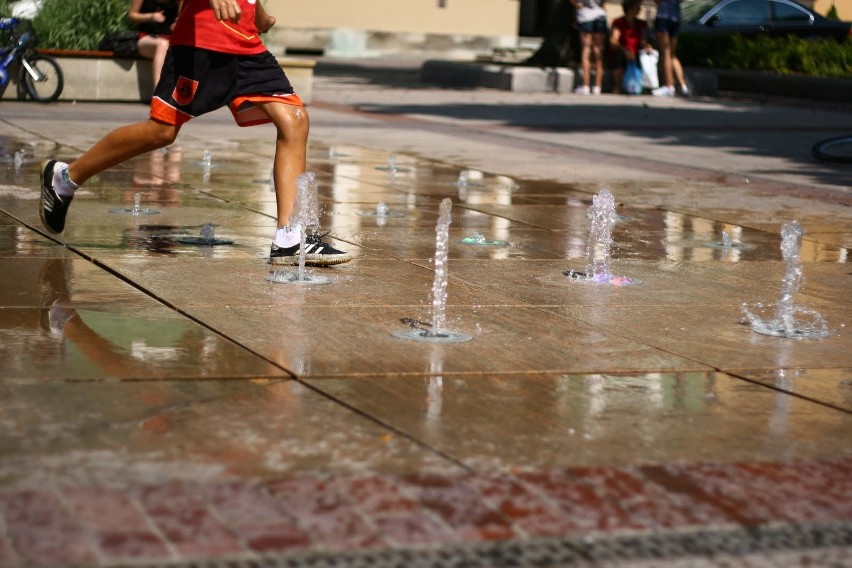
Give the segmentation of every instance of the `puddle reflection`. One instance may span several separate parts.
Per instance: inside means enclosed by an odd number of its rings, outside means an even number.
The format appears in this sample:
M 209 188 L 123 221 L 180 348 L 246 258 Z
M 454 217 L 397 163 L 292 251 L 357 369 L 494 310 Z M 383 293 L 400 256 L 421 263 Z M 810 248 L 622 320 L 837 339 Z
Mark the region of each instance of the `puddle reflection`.
M 28 258 L 18 264 L 17 279 L 4 279 L 0 290 L 6 309 L 0 310 L 0 358 L 5 362 L 0 377 L 42 380 L 82 380 L 141 379 L 176 377 L 195 378 L 240 374 L 249 368 L 271 370 L 271 365 L 239 356 L 240 350 L 204 328 L 145 298 L 85 261 L 66 258 L 51 258 L 40 262 Z M 28 295 L 32 296 L 38 290 L 36 306 L 13 307 Z M 84 297 L 79 301 L 75 299 L 75 282 L 84 286 Z M 112 288 L 116 286 L 123 292 L 117 294 Z M 75 269 L 82 269 L 82 274 L 74 275 Z

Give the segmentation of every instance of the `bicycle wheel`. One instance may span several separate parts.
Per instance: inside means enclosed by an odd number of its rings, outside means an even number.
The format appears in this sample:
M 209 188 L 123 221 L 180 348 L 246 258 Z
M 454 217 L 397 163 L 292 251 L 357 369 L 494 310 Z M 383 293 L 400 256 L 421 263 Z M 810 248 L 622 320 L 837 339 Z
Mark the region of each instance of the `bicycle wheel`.
M 847 135 L 820 141 L 813 145 L 812 150 L 812 155 L 817 159 L 834 162 L 848 163 L 852 163 L 852 135 Z
M 56 100 L 60 95 L 64 86 L 64 79 L 60 66 L 52 57 L 36 53 L 32 53 L 25 57 L 20 67 L 19 84 L 23 85 L 26 92 L 33 100 L 40 102 L 50 102 Z

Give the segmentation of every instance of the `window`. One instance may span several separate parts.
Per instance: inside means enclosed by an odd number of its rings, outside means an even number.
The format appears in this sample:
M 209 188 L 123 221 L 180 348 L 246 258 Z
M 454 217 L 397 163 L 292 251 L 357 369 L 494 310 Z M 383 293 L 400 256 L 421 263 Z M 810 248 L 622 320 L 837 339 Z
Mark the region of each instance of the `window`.
M 773 10 L 773 21 L 778 22 L 808 22 L 811 18 L 810 14 L 796 6 L 782 2 L 775 2 L 771 2 Z
M 719 9 L 711 20 L 718 26 L 733 26 L 744 25 L 765 24 L 769 24 L 769 2 L 766 0 L 736 0 Z

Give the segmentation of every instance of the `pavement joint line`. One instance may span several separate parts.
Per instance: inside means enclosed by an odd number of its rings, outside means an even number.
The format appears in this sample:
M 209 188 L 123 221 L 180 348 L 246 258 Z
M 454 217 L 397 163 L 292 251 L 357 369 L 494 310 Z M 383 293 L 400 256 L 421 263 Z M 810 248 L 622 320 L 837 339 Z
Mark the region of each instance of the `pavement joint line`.
M 191 314 L 154 294 L 147 289 L 127 278 L 107 265 L 77 249 L 64 243 L 57 237 L 26 222 L 9 212 L 10 216 L 28 228 L 61 245 L 94 265 L 126 283 L 184 317 L 205 328 L 236 345 L 271 365 L 289 374 L 291 379 L 298 382 L 319 395 L 394 433 L 409 440 L 460 468 L 470 470 L 464 463 L 455 458 L 411 435 L 361 410 L 356 407 L 325 392 L 321 389 L 306 382 L 304 377 L 300 377 L 292 371 L 275 362 L 269 358 L 214 328 Z
M 763 386 L 784 394 L 789 395 L 849 414 L 852 414 L 852 409 L 841 407 L 830 402 L 824 401 L 790 390 L 785 389 L 778 386 L 747 377 L 731 371 L 721 371 L 734 378 L 748 382 L 759 386 Z
M 273 366 L 287 373 L 295 380 L 296 376 L 292 371 L 279 365 L 272 360 L 250 348 L 239 341 L 226 335 L 159 296 L 118 272 L 101 261 L 73 246 L 67 244 L 56 236 L 24 220 L 10 212 L 3 211 L 8 215 L 29 229 L 52 241 L 122 281 L 159 303 L 223 338 Z

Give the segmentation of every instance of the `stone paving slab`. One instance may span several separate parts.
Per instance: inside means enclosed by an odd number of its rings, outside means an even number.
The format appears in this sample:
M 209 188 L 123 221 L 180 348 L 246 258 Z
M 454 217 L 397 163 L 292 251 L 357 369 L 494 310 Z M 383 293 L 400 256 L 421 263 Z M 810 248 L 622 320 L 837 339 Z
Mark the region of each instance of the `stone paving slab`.
M 27 149 L 27 168 L 0 168 L 3 266 L 2 326 L 15 338 L 6 357 L 16 375 L 3 384 L 0 507 L 0 564 L 14 566 L 289 565 L 622 565 L 735 564 L 848 560 L 852 545 L 845 384 L 849 363 L 846 263 L 848 174 L 807 158 L 810 141 L 839 131 L 847 113 L 738 102 L 501 94 L 328 81 L 317 78 L 309 167 L 315 171 L 335 244 L 355 252 L 356 261 L 328 272 L 346 276 L 326 291 L 284 289 L 265 300 L 266 253 L 274 213 L 269 184 L 274 133 L 267 128 L 236 129 L 228 112 L 204 116 L 182 130 L 180 176 L 166 155 L 151 154 L 98 176 L 75 203 L 67 235 L 57 243 L 42 234 L 36 211 L 37 162 L 46 155 L 74 156 L 107 130 L 146 115 L 140 105 L 30 105 L 10 101 L 0 123 L 5 151 Z M 400 318 L 428 319 L 436 205 L 444 196 L 454 199 L 453 237 L 478 229 L 501 231 L 527 245 L 507 257 L 451 245 L 449 321 L 472 332 L 473 341 L 447 345 L 399 340 L 390 333 L 407 329 Z M 759 336 L 740 323 L 742 301 L 776 299 L 780 280 L 779 228 L 798 217 L 808 231 L 802 253 L 806 285 L 797 300 L 824 313 L 835 328 L 825 341 L 797 341 Z M 70 299 L 88 303 L 80 318 L 107 340 L 136 337 L 118 352 L 145 366 L 140 373 L 93 371 L 67 322 L 59 339 L 44 324 L 37 263 L 74 257 Z M 562 270 L 582 267 L 589 200 L 603 187 L 611 188 L 629 220 L 617 227 L 614 268 L 643 281 L 642 285 L 603 291 L 566 284 Z M 176 213 L 167 231 L 196 231 L 209 213 L 239 242 L 227 250 L 156 246 L 156 228 L 98 220 L 106 207 L 131 201 L 135 194 Z M 417 216 L 397 226 L 357 214 L 387 198 Z M 723 252 L 695 245 L 725 229 L 756 246 L 755 250 Z M 63 366 L 86 380 L 26 372 L 38 365 Z M 180 336 L 160 332 L 144 314 L 193 331 Z M 458 186 L 462 171 L 481 172 L 483 185 Z M 98 318 L 131 323 L 120 337 Z M 244 374 L 225 370 L 247 361 L 256 366 Z M 209 150 L 214 164 L 206 176 L 200 161 Z M 154 377 L 159 365 L 182 371 Z
M 113 381 L 0 383 L 5 397 L 4 422 L 10 426 L 1 435 L 5 458 L 0 466 L 1 492 L 56 487 L 122 489 L 183 483 L 216 483 L 283 476 L 323 475 L 335 471 L 389 473 L 417 471 L 461 472 L 458 466 L 426 446 L 332 400 L 299 382 L 288 380 L 279 372 L 277 377 L 227 375 L 225 380 L 198 380 L 172 372 L 167 378 L 127 381 Z M 210 362 L 224 368 L 229 362 Z
M 189 306 L 187 313 L 209 326 L 240 339 L 242 344 L 302 377 L 418 374 L 426 372 L 445 373 L 592 372 L 596 371 L 615 372 L 657 368 L 669 370 L 707 370 L 704 365 L 624 337 L 602 334 L 589 325 L 542 309 L 511 305 L 485 306 L 447 305 L 447 331 L 470 334 L 475 340 L 446 345 L 398 339 L 393 332 L 410 330 L 399 320 L 406 318 L 428 321 L 429 310 L 417 305 L 401 306 L 322 306 L 293 304 L 275 312 L 275 330 L 301 330 L 284 338 L 273 334 L 271 328 L 257 325 L 258 313 L 268 308 L 234 306 L 226 309 Z
M 686 358 L 727 372 L 757 367 L 773 369 L 778 368 L 849 368 L 850 337 L 838 332 L 818 342 L 803 342 L 792 339 L 779 339 L 754 332 L 742 322 L 744 317 L 739 304 L 715 304 L 707 306 L 690 305 L 688 312 L 681 306 L 629 306 L 601 307 L 591 311 L 573 307 L 553 308 L 568 317 L 592 324 L 598 329 L 610 334 L 618 333 L 630 337 L 643 336 L 643 342 L 663 351 L 673 351 Z M 654 334 L 647 333 L 648 329 L 656 329 Z M 840 316 L 846 318 L 850 315 L 848 311 Z
M 847 368 L 826 368 L 822 369 L 785 369 L 752 371 L 744 370 L 738 372 L 738 376 L 755 381 L 781 391 L 792 393 L 805 398 L 848 411 L 852 409 L 852 371 Z
M 270 364 L 213 331 L 206 329 L 103 270 L 82 259 L 56 258 L 0 258 L 1 273 L 16 276 L 0 279 L 0 295 L 3 299 L 3 308 L 0 312 L 0 356 L 4 362 L 0 371 L 0 381 L 30 381 L 34 382 L 92 380 L 153 380 L 175 377 L 191 380 L 219 378 L 290 377 L 288 373 Z
M 168 302 L 180 304 L 183 308 L 210 307 L 265 309 L 285 312 L 289 308 L 324 307 L 357 308 L 417 305 L 428 302 L 434 275 L 431 270 L 406 262 L 387 260 L 359 260 L 335 269 L 307 268 L 307 276 L 328 277 L 332 285 L 288 284 L 271 281 L 266 278 L 276 272 L 297 274 L 299 267 L 270 265 L 265 259 L 219 259 L 200 256 L 176 255 L 153 263 L 126 262 L 122 259 L 109 260 L 109 266 L 125 277 L 135 282 L 151 294 Z M 450 305 L 498 304 L 498 300 L 468 285 L 454 281 L 449 284 Z M 216 283 L 202 294 L 194 294 L 202 283 Z M 221 274 L 230 275 L 227 281 L 221 281 Z M 274 337 L 277 332 L 268 328 L 269 335 Z
M 0 514 L 13 522 L 0 547 L 9 566 L 65 564 L 114 566 L 129 562 L 179 566 L 208 561 L 318 563 L 391 565 L 404 559 L 412 564 L 435 565 L 461 561 L 508 565 L 538 558 L 536 564 L 577 565 L 656 558 L 721 550 L 741 556 L 743 550 L 778 553 L 784 539 L 799 539 L 801 551 L 818 546 L 816 533 L 834 528 L 836 536 L 826 544 L 844 545 L 843 524 L 833 527 L 828 519 L 848 519 L 844 503 L 850 487 L 839 478 L 850 465 L 845 460 L 794 460 L 784 464 L 732 464 L 526 470 L 510 474 L 457 474 L 290 476 L 262 482 L 189 483 L 153 485 L 127 490 L 72 488 L 7 491 L 0 494 Z M 743 531 L 736 528 L 745 521 L 757 527 L 782 511 L 795 529 L 768 527 Z M 27 543 L 24 554 L 18 555 L 5 538 Z M 810 525 L 817 504 L 823 525 Z M 514 548 L 500 546 L 505 541 L 518 543 Z M 778 503 L 796 504 L 780 509 Z M 651 532 L 665 526 L 665 533 Z
M 847 446 L 842 433 L 852 419 L 848 414 L 790 394 L 715 372 L 673 372 L 637 373 L 485 375 L 481 377 L 446 375 L 395 378 L 367 377 L 355 381 L 333 378 L 306 379 L 309 385 L 425 443 L 475 471 L 490 472 L 516 469 L 538 471 L 554 467 L 610 467 L 624 462 L 650 464 L 719 463 L 755 460 L 763 462 L 796 459 L 829 459 Z M 412 413 L 405 401 L 416 400 L 423 411 Z M 688 417 L 689 429 L 677 427 Z M 776 436 L 796 443 L 775 442 Z

